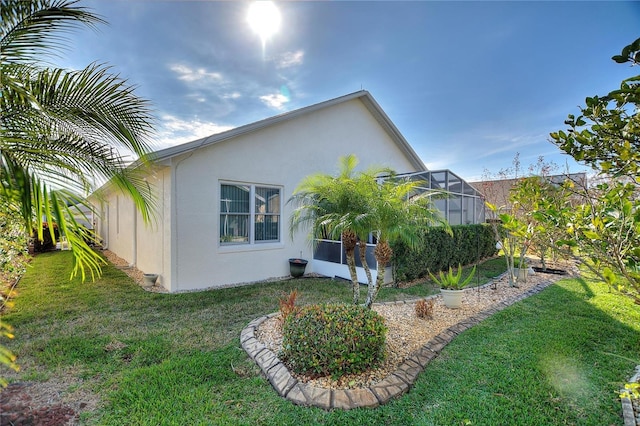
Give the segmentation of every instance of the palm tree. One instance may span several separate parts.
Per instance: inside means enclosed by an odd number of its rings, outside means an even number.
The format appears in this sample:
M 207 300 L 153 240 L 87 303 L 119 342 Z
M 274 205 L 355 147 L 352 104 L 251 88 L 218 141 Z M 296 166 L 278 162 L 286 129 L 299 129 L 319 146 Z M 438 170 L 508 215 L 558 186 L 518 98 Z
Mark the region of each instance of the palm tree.
M 422 229 L 426 226 L 438 224 L 444 226 L 451 232 L 447 222 L 433 205 L 430 198 L 433 193 L 419 189 L 423 182 L 408 180 L 400 180 L 392 174 L 381 181 L 374 176 L 370 176 L 368 180 L 370 184 L 369 213 L 369 222 L 376 241 L 374 252 L 377 264 L 377 280 L 369 286 L 365 306 L 370 308 L 384 282 L 384 277 L 387 264 L 391 261 L 393 253 L 390 243 L 395 240 L 400 240 L 404 242 L 410 247 L 414 247 L 421 242 Z
M 75 259 L 74 275 L 80 272 L 84 281 L 87 268 L 94 279 L 99 273 L 103 259 L 86 244 L 92 232 L 79 225 L 77 206 L 84 203 L 84 197 L 97 185 L 110 180 L 133 200 L 146 223 L 153 217 L 153 201 L 150 188 L 141 177 L 142 167 L 148 163 L 149 147 L 147 141 L 152 129 L 152 117 L 148 102 L 136 96 L 133 87 L 116 75 L 111 74 L 106 65 L 92 64 L 79 71 L 42 67 L 44 63 L 65 46 L 62 33 L 79 26 L 93 26 L 105 22 L 72 0 L 0 0 L 0 196 L 4 201 L 19 204 L 24 228 L 30 235 L 35 231 L 39 239 L 43 238 L 43 220 L 55 221 L 61 234 L 69 240 Z M 127 151 L 137 159 L 137 167 L 128 167 Z M 53 227 L 49 227 L 54 242 Z
M 312 242 L 319 238 L 341 239 L 345 250 L 347 263 L 351 279 L 354 305 L 359 303 L 359 286 L 356 269 L 355 258 L 355 249 L 359 239 L 361 244 L 360 249 L 361 258 L 370 282 L 371 275 L 366 264 L 365 254 L 366 248 L 366 237 L 370 231 L 368 211 L 368 181 L 361 179 L 365 174 L 354 175 L 354 171 L 359 161 L 354 155 L 347 155 L 339 158 L 339 172 L 337 176 L 325 174 L 315 174 L 305 177 L 295 190 L 289 201 L 296 206 L 290 220 L 290 231 L 292 236 L 302 225 L 309 225 L 311 229 L 309 236 Z M 374 176 L 383 173 L 388 169 L 380 168 L 371 168 L 366 171 L 367 176 Z M 364 250 L 361 246 L 364 241 Z

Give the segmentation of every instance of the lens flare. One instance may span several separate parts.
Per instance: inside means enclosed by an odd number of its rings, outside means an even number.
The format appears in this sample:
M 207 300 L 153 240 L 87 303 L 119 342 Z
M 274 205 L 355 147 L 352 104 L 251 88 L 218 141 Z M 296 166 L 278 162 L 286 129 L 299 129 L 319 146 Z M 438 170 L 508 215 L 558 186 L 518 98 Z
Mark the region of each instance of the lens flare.
M 280 29 L 281 21 L 281 16 L 279 11 L 273 1 L 256 1 L 250 5 L 247 16 L 247 20 L 252 30 L 260 37 L 262 43 L 263 53 L 266 45 L 266 41 Z

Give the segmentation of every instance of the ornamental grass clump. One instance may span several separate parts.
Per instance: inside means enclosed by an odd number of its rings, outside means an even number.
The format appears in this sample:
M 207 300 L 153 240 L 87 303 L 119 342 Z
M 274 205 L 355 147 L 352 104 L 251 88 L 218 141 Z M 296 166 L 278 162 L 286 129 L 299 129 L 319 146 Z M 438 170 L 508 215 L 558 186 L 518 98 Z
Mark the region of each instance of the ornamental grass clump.
M 375 312 L 362 306 L 350 305 L 312 305 L 300 308 L 286 319 L 283 329 L 283 346 L 281 357 L 293 372 L 314 377 L 330 376 L 335 380 L 346 374 L 359 374 L 380 365 L 385 357 L 385 342 L 387 329 L 384 323 L 384 318 Z

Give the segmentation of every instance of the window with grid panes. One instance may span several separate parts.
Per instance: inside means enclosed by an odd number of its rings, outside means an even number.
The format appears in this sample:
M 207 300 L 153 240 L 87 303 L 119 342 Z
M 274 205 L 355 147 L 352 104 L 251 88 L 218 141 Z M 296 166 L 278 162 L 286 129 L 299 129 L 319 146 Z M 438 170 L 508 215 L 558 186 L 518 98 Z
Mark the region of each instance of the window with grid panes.
M 281 188 L 251 184 L 242 184 L 222 183 L 220 189 L 220 241 L 222 245 L 233 244 L 257 244 L 267 242 L 276 242 L 280 241 Z

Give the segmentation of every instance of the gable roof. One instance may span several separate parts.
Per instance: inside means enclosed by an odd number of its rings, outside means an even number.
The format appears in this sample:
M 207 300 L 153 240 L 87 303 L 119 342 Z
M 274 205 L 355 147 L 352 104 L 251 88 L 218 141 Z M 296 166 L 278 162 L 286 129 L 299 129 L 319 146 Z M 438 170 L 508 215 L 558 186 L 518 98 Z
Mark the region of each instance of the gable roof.
M 368 91 L 362 90 L 350 94 L 291 111 L 242 126 L 193 141 L 156 151 L 152 155 L 153 161 L 161 161 L 211 145 L 248 133 L 254 132 L 273 125 L 315 112 L 322 109 L 353 100 L 359 99 L 405 155 L 418 172 L 428 170 L 425 165 L 397 128 Z

